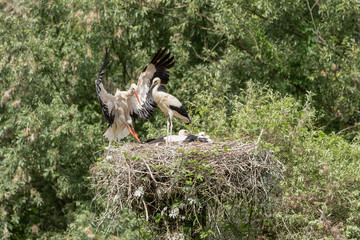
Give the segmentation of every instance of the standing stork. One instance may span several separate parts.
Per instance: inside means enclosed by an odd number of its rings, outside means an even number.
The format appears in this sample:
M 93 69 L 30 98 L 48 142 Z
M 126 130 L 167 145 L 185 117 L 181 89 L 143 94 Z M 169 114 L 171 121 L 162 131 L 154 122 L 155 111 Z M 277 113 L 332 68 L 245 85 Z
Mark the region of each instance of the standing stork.
M 123 91 L 117 90 L 114 96 L 110 94 L 104 89 L 103 82 L 104 70 L 109 62 L 107 48 L 106 50 L 104 63 L 99 72 L 98 78 L 96 82 L 96 86 L 99 102 L 104 115 L 109 124 L 109 126 L 104 135 L 110 142 L 113 140 L 120 140 L 128 135 L 129 133 L 133 135 L 136 140 L 140 142 L 132 124 L 132 117 L 140 116 L 142 120 L 147 121 L 151 116 L 156 107 L 156 103 L 151 93 L 150 88 L 154 78 L 159 78 L 162 84 L 166 84 L 169 80 L 169 72 L 166 70 L 174 67 L 174 57 L 170 57 L 170 53 L 165 54 L 166 48 L 159 50 L 148 65 L 143 70 L 139 77 L 137 85 L 132 84 L 129 91 Z
M 153 80 L 153 82 L 151 86 L 152 91 L 151 92 L 156 103 L 159 107 L 164 113 L 167 117 L 167 138 L 169 135 L 169 123 L 170 125 L 170 136 L 172 135 L 172 131 L 173 125 L 172 120 L 173 116 L 174 116 L 180 119 L 186 124 L 190 124 L 191 122 L 191 118 L 181 103 L 177 98 L 172 95 L 159 90 L 159 89 L 161 85 L 161 79 L 157 77 Z M 170 124 L 169 121 L 169 117 L 170 119 Z

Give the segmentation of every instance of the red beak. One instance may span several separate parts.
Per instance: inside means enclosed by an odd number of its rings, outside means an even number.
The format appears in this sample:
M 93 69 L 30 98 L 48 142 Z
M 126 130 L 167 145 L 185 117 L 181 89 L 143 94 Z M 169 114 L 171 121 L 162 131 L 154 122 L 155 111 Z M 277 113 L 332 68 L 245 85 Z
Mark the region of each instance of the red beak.
M 135 89 L 134 93 L 140 105 L 141 105 L 141 104 L 137 91 Z

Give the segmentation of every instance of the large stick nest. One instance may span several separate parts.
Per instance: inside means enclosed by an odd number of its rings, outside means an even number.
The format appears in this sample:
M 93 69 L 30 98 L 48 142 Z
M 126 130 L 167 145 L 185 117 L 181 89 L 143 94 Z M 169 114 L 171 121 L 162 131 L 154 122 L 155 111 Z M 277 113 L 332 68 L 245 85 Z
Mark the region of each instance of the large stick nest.
M 223 213 L 227 206 L 250 204 L 251 202 L 262 203 L 269 202 L 272 190 L 276 188 L 283 169 L 282 165 L 267 152 L 260 149 L 253 143 L 244 144 L 236 141 L 224 143 L 177 143 L 154 145 L 125 144 L 117 148 L 105 152 L 105 157 L 92 169 L 93 183 L 97 198 L 107 203 L 104 211 L 103 218 L 110 218 L 124 208 L 134 209 L 142 214 L 146 220 L 164 225 L 171 231 L 179 226 L 181 222 L 189 221 L 200 230 L 219 216 L 219 211 Z M 202 214 L 210 217 L 206 219 L 198 217 Z

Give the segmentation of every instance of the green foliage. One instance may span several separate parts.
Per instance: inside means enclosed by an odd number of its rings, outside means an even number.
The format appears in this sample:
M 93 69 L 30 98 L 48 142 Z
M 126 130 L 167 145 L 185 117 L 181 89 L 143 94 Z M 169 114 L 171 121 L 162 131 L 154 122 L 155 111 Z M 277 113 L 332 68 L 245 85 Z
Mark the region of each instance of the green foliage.
M 16 137 L 11 141 L 6 149 L 1 149 L 2 161 L 0 191 L 1 206 L 4 212 L 3 219 L 9 229 L 17 233 L 16 237 L 21 238 L 22 234 L 28 235 L 27 226 L 39 226 L 48 231 L 65 230 L 68 219 L 66 215 L 71 213 L 75 208 L 74 201 L 89 199 L 85 185 L 87 181 L 88 169 L 94 158 L 92 151 L 97 138 L 96 134 L 100 134 L 97 124 L 88 124 L 84 123 L 82 114 L 77 110 L 76 106 L 69 107 L 55 100 L 50 105 L 40 104 L 35 110 L 23 109 L 14 114 L 14 118 L 7 121 L 11 127 L 8 131 Z
M 258 142 L 286 163 L 288 174 L 284 179 L 283 206 L 274 222 L 269 224 L 269 229 L 280 229 L 279 237 L 292 238 L 313 235 L 319 237 L 337 235 L 324 224 L 328 221 L 348 238 L 359 238 L 358 193 L 359 152 L 360 92 L 359 4 L 357 0 L 301 1 L 270 0 L 238 1 L 201 0 L 197 1 L 152 1 L 142 2 L 130 0 L 82 1 L 17 1 L 5 0 L 0 7 L 0 164 L 0 235 L 17 239 L 59 235 L 76 222 L 82 238 L 80 215 L 93 216 L 88 201 L 93 197 L 86 187 L 89 167 L 100 154 L 99 150 L 104 142 L 102 133 L 107 127 L 96 99 L 94 81 L 102 61 L 104 45 L 110 46 L 111 62 L 106 74 L 105 87 L 111 92 L 129 87 L 159 47 L 168 47 L 176 58 L 176 66 L 172 69 L 168 90 L 182 101 L 192 114 L 193 124 L 187 128 L 194 133 L 205 131 L 214 138 L 234 140 L 241 138 Z M 164 135 L 166 126 L 163 114 L 158 109 L 149 123 L 138 121 L 134 124 L 141 139 Z M 177 120 L 174 132 L 186 126 Z M 79 210 L 79 203 L 84 203 L 87 209 Z M 288 227 L 280 226 L 285 220 Z
M 52 236 L 53 239 L 85 239 L 152 239 L 151 236 L 147 230 L 147 224 L 141 217 L 127 211 L 122 211 L 120 215 L 111 221 L 109 220 L 102 222 L 102 227 L 98 227 L 101 221 L 96 221 L 98 216 L 87 203 L 82 202 L 77 205 L 77 210 L 73 212 L 72 216 L 73 218 L 66 231 Z M 100 212 L 102 209 L 98 209 Z
M 325 236 L 336 237 L 348 235 L 357 236 L 357 227 L 360 223 L 359 206 L 360 166 L 360 141 L 349 142 L 335 134 L 326 135 L 323 131 L 314 129 L 315 123 L 315 110 L 310 106 L 311 99 L 310 95 L 305 105 L 300 104 L 292 97 L 283 97 L 264 88 L 260 88 L 253 84 L 249 84 L 247 90 L 235 101 L 231 120 L 236 138 L 260 141 L 261 145 L 271 151 L 285 163 L 287 169 L 283 183 L 283 190 L 279 197 L 280 207 L 274 217 L 274 222 L 270 223 L 271 229 L 277 233 L 277 237 L 285 239 L 303 237 Z

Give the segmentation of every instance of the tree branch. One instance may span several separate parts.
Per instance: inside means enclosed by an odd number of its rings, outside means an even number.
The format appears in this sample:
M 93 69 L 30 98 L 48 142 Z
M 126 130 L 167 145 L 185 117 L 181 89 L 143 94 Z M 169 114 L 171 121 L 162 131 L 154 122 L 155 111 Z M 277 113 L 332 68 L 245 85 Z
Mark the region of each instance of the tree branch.
M 302 39 L 304 39 L 303 35 L 302 35 L 299 33 L 291 29 L 285 27 L 281 25 L 277 24 L 273 22 L 272 23 L 272 24 L 280 29 L 281 29 L 286 32 L 288 32 Z M 244 7 L 245 10 L 258 17 L 266 21 L 270 21 L 270 19 L 258 13 L 254 10 L 251 9 L 247 7 Z

